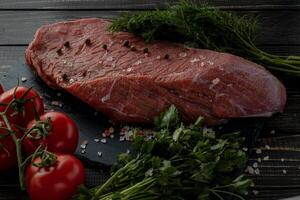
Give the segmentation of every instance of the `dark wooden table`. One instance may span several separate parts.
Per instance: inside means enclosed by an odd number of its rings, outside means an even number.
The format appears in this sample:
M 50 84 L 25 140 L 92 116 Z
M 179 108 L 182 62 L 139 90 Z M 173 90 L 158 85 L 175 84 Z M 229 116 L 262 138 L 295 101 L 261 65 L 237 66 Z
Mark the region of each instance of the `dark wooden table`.
M 39 26 L 45 24 L 63 20 L 87 17 L 95 17 L 112 18 L 124 10 L 130 10 L 134 11 L 164 7 L 167 1 L 156 0 L 44 0 L 0 0 L 0 80 L 5 76 L 11 76 L 1 72 L 6 66 L 17 66 L 21 65 L 25 67 L 24 60 L 24 50 L 32 38 L 34 33 Z M 294 78 L 276 74 L 286 85 L 288 92 L 288 102 L 284 113 L 268 119 L 256 147 L 252 150 L 249 162 L 249 166 L 258 166 L 256 172 L 248 175 L 254 180 L 255 184 L 249 193 L 251 199 L 279 199 L 296 195 L 300 195 L 300 78 Z M 259 16 L 259 27 L 257 42 L 261 48 L 269 52 L 274 53 L 300 55 L 300 1 L 298 0 L 218 0 L 209 0 L 209 4 L 240 14 L 248 14 L 252 16 Z M 0 200 L 17 199 L 27 199 L 26 195 L 19 190 L 17 183 L 17 175 L 13 172 L 8 172 L 0 175 Z M 90 182 L 100 182 L 104 180 L 90 180 Z

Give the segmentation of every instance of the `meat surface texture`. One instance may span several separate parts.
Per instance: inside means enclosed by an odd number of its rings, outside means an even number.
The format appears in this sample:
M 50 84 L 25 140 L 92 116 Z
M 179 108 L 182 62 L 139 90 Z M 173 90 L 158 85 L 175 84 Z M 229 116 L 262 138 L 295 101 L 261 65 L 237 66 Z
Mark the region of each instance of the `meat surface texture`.
M 187 48 L 180 44 L 163 41 L 152 43 L 145 43 L 142 38 L 126 32 L 112 33 L 106 30 L 111 22 L 101 19 L 93 18 L 57 23 L 43 26 L 37 30 L 33 40 L 26 51 L 26 61 L 50 87 L 62 89 L 79 98 L 97 110 L 102 112 L 116 122 L 143 123 L 151 123 L 153 118 L 173 104 L 178 108 L 184 121 L 192 122 L 199 116 L 205 117 L 206 124 L 213 125 L 225 123 L 228 119 L 233 118 L 261 116 L 270 116 L 274 113 L 283 111 L 286 100 L 286 92 L 284 86 L 272 75 L 261 66 L 237 56 L 225 53 L 220 53 L 208 50 Z

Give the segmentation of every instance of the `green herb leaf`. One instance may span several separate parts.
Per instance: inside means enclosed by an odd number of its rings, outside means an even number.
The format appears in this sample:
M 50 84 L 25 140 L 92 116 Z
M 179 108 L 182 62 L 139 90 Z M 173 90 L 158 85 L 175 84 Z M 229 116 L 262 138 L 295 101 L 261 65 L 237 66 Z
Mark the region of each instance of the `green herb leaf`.
M 178 124 L 179 120 L 179 114 L 175 106 L 173 105 L 171 105 L 169 109 L 165 112 L 160 115 L 160 116 L 155 118 L 154 124 L 159 128 L 172 128 L 176 126 Z

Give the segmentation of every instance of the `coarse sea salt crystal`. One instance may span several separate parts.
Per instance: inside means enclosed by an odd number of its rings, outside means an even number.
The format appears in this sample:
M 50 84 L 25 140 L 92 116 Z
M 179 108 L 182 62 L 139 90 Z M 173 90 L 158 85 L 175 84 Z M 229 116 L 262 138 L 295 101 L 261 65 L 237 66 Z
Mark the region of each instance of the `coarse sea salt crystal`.
M 114 128 L 112 127 L 110 127 L 108 131 L 109 131 L 110 134 L 114 133 Z
M 99 143 L 100 141 L 100 139 L 96 139 L 98 138 L 94 139 L 94 142 Z
M 269 145 L 265 145 L 265 148 L 269 150 L 270 148 L 270 146 Z
M 188 55 L 186 54 L 188 53 L 183 52 L 179 53 L 179 56 L 182 57 L 186 57 Z
M 201 55 L 198 57 L 202 60 L 204 60 L 206 58 L 202 55 Z
M 52 100 L 51 105 L 55 106 L 59 106 L 60 104 L 60 102 L 58 101 L 53 101 Z
M 255 168 L 259 167 L 258 166 L 258 163 L 256 162 L 254 162 L 252 166 Z
M 190 60 L 191 63 L 195 63 L 200 61 L 200 59 L 198 58 L 194 58 Z
M 284 169 L 282 170 L 283 174 L 287 174 L 287 170 Z
M 97 152 L 98 157 L 102 157 L 102 152 Z
M 141 62 L 143 61 L 139 60 L 137 61 L 132 65 L 136 66 L 134 65 L 139 65 L 143 63 Z
M 110 99 L 110 93 L 106 95 L 101 98 L 101 102 L 103 102 L 103 103 Z
M 108 141 L 104 138 L 100 140 L 102 142 L 100 143 L 106 144 L 107 142 Z
M 221 81 L 220 80 L 219 78 L 216 78 L 212 80 L 212 84 L 216 85 L 217 84 Z
M 269 160 L 269 156 L 266 156 L 262 159 L 265 160 Z
M 120 136 L 119 141 L 121 142 L 125 141 L 125 136 Z
M 125 71 L 130 72 L 132 71 L 132 68 L 126 68 L 128 69 Z
M 261 154 L 262 152 L 262 150 L 260 149 L 256 149 L 256 154 Z
M 27 78 L 26 77 L 22 77 L 21 80 L 22 82 L 26 82 L 27 80 Z
M 207 62 L 209 65 L 213 65 L 214 63 L 211 61 L 207 61 Z

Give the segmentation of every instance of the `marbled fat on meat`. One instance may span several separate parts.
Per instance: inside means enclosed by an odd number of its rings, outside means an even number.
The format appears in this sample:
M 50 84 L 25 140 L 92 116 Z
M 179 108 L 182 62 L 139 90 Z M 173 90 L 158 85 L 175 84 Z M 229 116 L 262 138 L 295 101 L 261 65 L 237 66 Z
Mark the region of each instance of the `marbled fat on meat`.
M 126 32 L 110 33 L 107 29 L 111 22 L 101 19 L 91 18 L 57 23 L 43 26 L 37 30 L 33 40 L 26 51 L 26 61 L 50 87 L 63 89 L 107 115 L 113 120 L 117 122 L 151 123 L 153 118 L 173 103 L 182 114 L 183 120 L 190 122 L 194 121 L 198 116 L 204 116 L 208 125 L 222 124 L 231 118 L 262 116 L 269 116 L 274 113 L 282 111 L 286 102 L 286 92 L 284 86 L 272 75 L 261 66 L 239 57 L 230 54 L 201 49 L 187 48 L 180 44 L 163 41 L 152 43 L 145 43 L 143 39 Z

